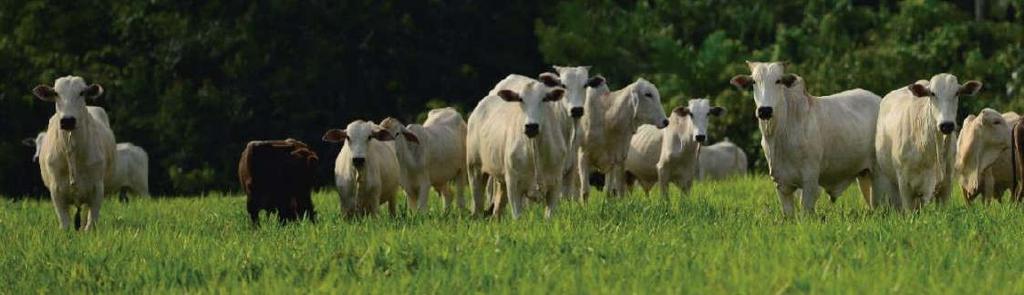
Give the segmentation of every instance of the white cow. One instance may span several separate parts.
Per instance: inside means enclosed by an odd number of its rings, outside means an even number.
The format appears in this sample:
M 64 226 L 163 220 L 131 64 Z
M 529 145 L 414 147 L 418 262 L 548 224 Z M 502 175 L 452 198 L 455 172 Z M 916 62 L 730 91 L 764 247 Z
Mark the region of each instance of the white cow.
M 393 216 L 397 214 L 395 196 L 400 184 L 400 169 L 393 144 L 394 136 L 385 129 L 371 122 L 358 120 L 349 124 L 344 130 L 336 129 L 327 130 L 322 139 L 327 142 L 344 143 L 336 159 L 334 172 L 342 211 L 349 217 L 377 214 L 379 205 L 388 202 L 389 213 Z M 407 140 L 414 140 L 410 136 Z
M 105 190 L 108 192 L 121 192 L 121 197 L 122 201 L 127 200 L 125 193 L 121 190 L 126 190 L 138 196 L 149 196 L 148 183 L 148 155 L 145 150 L 131 143 L 118 143 L 115 148 L 117 153 L 115 169 L 111 185 Z M 23 144 L 31 147 L 35 147 L 35 153 L 33 156 L 33 162 L 37 161 L 41 148 L 44 144 L 46 132 L 40 132 L 35 139 L 30 138 L 23 141 Z
M 994 110 L 987 108 L 981 111 L 977 116 L 971 115 L 965 118 L 958 140 L 958 145 L 955 164 L 955 169 L 966 203 L 969 204 L 981 194 L 987 202 L 995 199 L 1002 200 L 1002 194 L 1013 187 L 1013 170 L 1011 148 L 1012 143 L 1011 128 L 1020 120 L 1020 116 L 1015 113 L 1000 114 Z
M 69 206 L 77 207 L 75 218 L 76 228 L 80 225 L 81 205 L 89 207 L 88 218 L 83 230 L 93 229 L 98 224 L 99 214 L 106 188 L 111 184 L 116 158 L 114 136 L 107 123 L 96 119 L 87 108 L 85 100 L 95 98 L 103 94 L 103 88 L 97 84 L 87 85 L 82 77 L 66 76 L 56 80 L 53 87 L 41 84 L 33 89 L 34 95 L 43 101 L 54 102 L 56 106 L 56 113 L 50 118 L 46 134 L 38 158 L 43 182 L 49 190 L 62 230 L 70 227 Z
M 116 144 L 117 158 L 115 169 L 113 185 L 111 188 L 115 192 L 123 189 L 135 195 L 145 197 L 149 197 L 148 178 L 149 161 L 147 152 L 140 147 L 128 142 Z M 122 200 L 127 200 L 126 196 L 123 191 L 121 196 Z
M 698 179 L 703 180 L 710 180 L 725 179 L 737 175 L 742 175 L 746 174 L 748 164 L 747 157 L 744 151 L 726 138 L 724 141 L 708 146 L 702 146 L 700 152 L 699 160 L 700 164 L 699 168 Z
M 655 85 L 641 78 L 622 89 L 611 92 L 602 77 L 598 76 L 588 87 L 586 104 L 585 108 L 589 110 L 581 119 L 582 136 L 580 140 L 579 160 L 580 196 L 583 201 L 589 198 L 590 188 L 588 182 L 591 173 L 598 172 L 606 174 L 605 191 L 612 197 L 617 197 L 624 193 L 625 169 L 624 165 L 629 151 L 630 140 L 637 129 L 644 124 L 650 124 L 662 128 L 666 127 L 669 123 L 662 105 L 659 92 Z
M 512 217 L 518 218 L 526 197 L 532 197 L 544 201 L 546 206 L 545 216 L 550 218 L 556 209 L 562 177 L 566 168 L 565 156 L 568 152 L 568 144 L 565 135 L 565 123 L 557 118 L 567 113 L 559 102 L 565 91 L 562 87 L 552 87 L 542 82 L 521 75 L 510 75 L 497 84 L 488 96 L 482 99 L 469 117 L 467 141 L 467 170 L 475 204 L 475 212 L 482 213 L 484 204 L 483 195 L 489 180 L 494 179 L 493 209 L 494 216 L 500 216 L 503 197 L 507 197 L 512 206 Z
M 814 207 L 821 187 L 834 201 L 856 178 L 866 203 L 872 207 L 871 171 L 874 166 L 874 125 L 878 115 L 879 97 L 871 92 L 860 89 L 849 90 L 825 97 L 815 97 L 808 94 L 804 79 L 796 75 L 785 73 L 785 64 L 777 62 L 766 63 L 756 62 L 747 62 L 753 75 L 737 75 L 730 80 L 732 84 L 742 89 L 752 86 L 759 126 L 762 136 L 761 144 L 768 162 L 769 172 L 775 182 L 784 215 L 791 216 L 794 212 L 794 194 L 797 189 L 802 189 L 801 198 L 805 213 L 814 215 Z
M 724 112 L 724 108 L 716 106 L 712 107 L 708 99 L 693 99 L 688 102 L 688 106 L 674 108 L 670 116 L 668 127 L 660 130 L 652 125 L 643 125 L 632 138 L 625 167 L 628 173 L 637 179 L 647 195 L 654 183 L 658 183 L 662 199 L 668 200 L 668 183 L 674 184 L 682 190 L 684 194 L 688 193 L 698 173 L 699 162 L 698 155 L 707 139 L 708 116 L 719 116 Z
M 571 119 L 572 128 L 568 138 L 569 150 L 566 160 L 567 169 L 563 179 L 563 198 L 577 199 L 580 185 L 579 181 L 577 159 L 582 130 L 580 122 L 585 113 L 586 91 L 588 85 L 596 85 L 598 80 L 603 81 L 601 77 L 589 77 L 590 66 L 579 66 L 573 67 L 553 66 L 557 73 L 557 82 L 566 89 L 565 98 L 561 100 L 564 108 L 568 111 Z M 552 84 L 542 75 L 541 80 L 548 84 Z
M 889 92 L 882 101 L 877 123 L 876 152 L 880 176 L 875 180 L 878 197 L 888 196 L 890 200 L 905 209 L 915 209 L 934 200 L 941 202 L 948 200 L 951 193 L 954 155 L 956 147 L 955 120 L 959 95 L 975 95 L 983 85 L 978 81 L 970 81 L 961 86 L 955 76 L 946 73 L 933 76 L 930 81 L 921 80 L 908 86 Z
M 450 210 L 456 203 L 461 208 L 465 208 L 463 195 L 466 183 L 465 168 L 465 141 L 467 130 L 466 124 L 461 115 L 454 108 L 431 109 L 424 124 L 403 125 L 397 118 L 387 118 L 381 122 L 381 126 L 393 134 L 398 161 L 401 168 L 402 182 L 410 185 L 405 189 L 410 201 L 409 207 L 424 212 L 427 208 L 427 197 L 431 186 L 443 197 L 445 210 Z M 454 182 L 457 188 L 457 193 L 453 195 L 449 187 L 450 182 Z

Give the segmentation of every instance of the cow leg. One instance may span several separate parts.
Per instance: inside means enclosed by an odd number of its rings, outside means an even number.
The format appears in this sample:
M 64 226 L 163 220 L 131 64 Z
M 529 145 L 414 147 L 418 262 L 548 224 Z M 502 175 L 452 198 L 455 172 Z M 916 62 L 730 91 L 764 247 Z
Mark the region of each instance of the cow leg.
M 465 171 L 461 171 L 456 177 L 454 184 L 456 188 L 454 198 L 455 202 L 460 210 L 466 210 L 465 189 L 467 185 L 467 177 Z
M 252 198 L 250 196 L 250 198 L 247 202 L 247 211 L 249 215 L 250 219 L 251 222 L 253 226 L 258 227 L 259 225 L 259 210 Z
M 558 204 L 558 199 L 559 195 L 556 189 L 548 189 L 545 195 L 546 206 L 545 209 L 545 219 L 551 219 L 555 212 L 557 208 Z
M 660 192 L 661 199 L 665 202 L 669 202 L 669 182 L 670 176 L 669 170 L 663 167 L 659 167 L 657 173 L 658 171 L 658 178 L 657 182 Z M 657 166 L 661 166 L 660 164 Z
M 993 175 L 990 169 L 984 173 L 984 195 L 986 203 L 990 203 L 998 197 L 995 194 L 995 180 Z
M 810 215 L 815 215 L 815 205 L 821 190 L 821 188 L 818 183 L 816 178 L 811 180 L 807 180 L 803 183 L 801 198 L 803 209 L 805 214 Z
M 421 213 L 426 213 L 428 210 L 428 204 L 429 198 L 430 186 L 428 181 L 423 181 L 419 187 L 419 191 L 418 193 L 419 197 L 417 200 L 417 211 Z
M 453 206 L 454 206 L 452 192 L 449 183 L 445 182 L 440 184 L 430 186 L 436 190 L 439 197 L 441 197 L 442 202 L 442 206 L 445 212 L 450 212 Z
M 578 168 L 580 185 L 579 188 L 579 201 L 584 204 L 589 198 L 590 185 L 589 178 L 591 171 L 590 166 L 588 162 L 585 158 L 585 153 L 581 151 L 578 155 Z
M 783 215 L 787 217 L 792 217 L 794 214 L 794 195 L 796 188 L 792 186 L 779 184 L 777 182 L 776 187 L 777 191 L 782 208 Z
M 526 191 L 522 187 L 522 185 L 515 180 L 511 174 L 507 174 L 505 184 L 507 194 L 506 195 L 507 199 L 511 206 L 512 215 L 513 219 L 518 219 L 521 213 L 523 200 L 523 196 Z
M 487 175 L 476 169 L 468 169 L 468 175 L 470 190 L 471 190 L 474 203 L 473 214 L 476 215 L 483 215 L 485 203 L 485 191 L 488 184 L 488 179 Z
M 862 173 L 858 176 L 857 180 L 859 187 L 861 193 L 866 205 L 869 209 L 873 209 L 877 207 L 877 204 L 874 196 L 873 185 L 873 175 L 869 172 L 865 173 Z
M 52 198 L 51 198 L 57 215 L 60 227 L 63 230 L 68 230 L 71 224 L 71 220 L 69 214 L 69 208 L 66 201 L 64 201 L 68 198 L 64 195 L 59 195 L 55 190 L 50 190 Z
M 87 231 L 92 229 L 98 225 L 98 221 L 100 216 L 100 210 L 102 202 L 104 197 L 104 193 L 103 184 L 97 184 L 92 191 L 92 195 L 89 201 L 89 206 L 88 219 L 83 229 Z

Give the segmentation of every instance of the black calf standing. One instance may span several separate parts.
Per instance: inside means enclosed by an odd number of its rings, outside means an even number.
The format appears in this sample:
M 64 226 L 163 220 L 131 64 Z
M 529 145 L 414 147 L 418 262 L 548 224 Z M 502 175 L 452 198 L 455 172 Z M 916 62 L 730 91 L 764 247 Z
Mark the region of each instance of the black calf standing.
M 247 196 L 247 209 L 254 227 L 259 225 L 259 211 L 264 210 L 277 213 L 281 223 L 296 220 L 301 217 L 315 221 L 315 213 L 311 199 L 311 190 L 314 183 L 315 170 L 318 163 L 318 156 L 303 142 L 290 138 L 285 140 L 257 141 L 250 141 L 241 155 L 238 172 L 241 185 Z

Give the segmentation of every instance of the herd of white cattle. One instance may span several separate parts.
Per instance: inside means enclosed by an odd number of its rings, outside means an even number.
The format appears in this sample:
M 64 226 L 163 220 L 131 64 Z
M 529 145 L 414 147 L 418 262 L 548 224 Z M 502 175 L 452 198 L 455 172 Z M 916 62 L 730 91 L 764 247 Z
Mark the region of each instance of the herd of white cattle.
M 344 144 L 335 161 L 334 173 L 342 210 L 351 213 L 374 214 L 385 203 L 393 215 L 396 210 L 395 194 L 403 189 L 413 212 L 426 210 L 430 187 L 443 197 L 445 210 L 467 207 L 463 192 L 468 184 L 473 203 L 472 212 L 497 216 L 510 204 L 512 218 L 519 218 L 527 201 L 542 204 L 550 218 L 561 199 L 587 201 L 594 175 L 604 175 L 603 189 L 611 199 L 623 196 L 637 184 L 647 195 L 656 184 L 663 199 L 672 183 L 686 195 L 696 179 L 718 179 L 747 173 L 747 155 L 728 140 L 708 145 L 709 120 L 726 112 L 706 99 L 693 99 L 666 114 L 658 88 L 643 78 L 612 92 L 601 75 L 590 76 L 590 66 L 555 67 L 555 72 L 542 73 L 536 78 L 512 74 L 497 83 L 465 119 L 454 108 L 431 109 L 425 123 L 405 125 L 391 117 L 376 123 L 357 119 L 344 129 L 329 129 L 321 139 Z M 813 214 L 820 188 L 834 200 L 856 180 L 868 207 L 885 206 L 912 210 L 933 201 L 942 202 L 949 199 L 955 176 L 969 202 L 982 194 L 987 199 L 997 198 L 1012 186 L 1011 129 L 1020 116 L 986 109 L 965 119 L 958 133 L 955 121 L 959 96 L 974 96 L 982 86 L 977 80 L 960 84 L 954 75 L 939 74 L 892 91 L 883 97 L 859 88 L 821 97 L 809 95 L 804 78 L 787 72 L 785 62 L 748 62 L 751 74 L 734 76 L 729 83 L 752 92 L 762 138 L 761 143 L 784 215 L 794 215 L 797 190 L 805 213 Z M 102 94 L 103 88 L 73 75 L 57 79 L 53 86 L 41 85 L 32 90 L 37 98 L 57 105 L 46 131 L 27 143 L 34 145 L 43 180 L 50 192 L 62 229 L 70 226 L 69 207 L 89 208 L 85 230 L 95 226 L 106 190 L 128 188 L 135 194 L 148 195 L 147 180 L 148 159 L 144 150 L 129 143 L 116 144 L 104 109 L 85 105 L 85 100 Z

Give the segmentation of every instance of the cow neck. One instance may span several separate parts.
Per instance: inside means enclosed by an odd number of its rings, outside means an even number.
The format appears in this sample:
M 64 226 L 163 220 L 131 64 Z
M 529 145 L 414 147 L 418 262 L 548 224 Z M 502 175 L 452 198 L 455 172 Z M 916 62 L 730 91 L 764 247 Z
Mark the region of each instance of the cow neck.
M 636 87 L 636 82 L 624 88 L 609 94 L 606 100 L 606 106 L 604 114 L 604 118 L 605 122 L 614 122 L 612 126 L 607 126 L 608 130 L 604 134 L 613 133 L 623 133 L 630 134 L 637 129 L 636 106 L 629 102 L 632 98 L 628 93 Z
M 394 142 L 396 153 L 399 163 L 406 172 L 413 172 L 414 168 L 416 170 L 425 169 L 425 163 L 422 163 L 423 159 L 422 155 L 424 147 L 423 146 L 425 138 L 419 136 L 423 133 L 417 134 L 413 133 L 421 140 L 420 144 L 414 144 L 405 139 L 402 134 L 396 135 Z M 413 125 L 406 126 L 407 131 L 412 132 Z
M 793 90 L 788 88 L 783 93 L 784 97 L 781 106 L 775 108 L 772 119 L 768 121 L 759 120 L 759 125 L 764 141 L 762 145 L 766 156 L 769 160 L 769 171 L 773 170 L 771 162 L 786 161 L 786 159 L 775 159 L 783 154 L 775 153 L 773 149 L 786 150 L 796 148 L 805 143 L 805 137 L 814 133 L 807 129 L 817 128 L 815 113 L 812 108 L 815 98 L 806 93 L 803 89 Z
M 66 162 L 69 175 L 69 184 L 73 186 L 77 183 L 79 176 L 79 168 L 77 164 L 87 162 L 89 149 L 87 145 L 88 134 L 92 133 L 93 121 L 90 114 L 86 113 L 81 119 L 74 130 L 66 131 L 58 128 L 58 132 L 57 137 L 60 157 Z
M 691 116 L 681 117 L 675 114 L 672 114 L 669 120 L 669 126 L 663 129 L 666 135 L 664 140 L 676 140 L 681 148 L 676 156 L 680 156 L 692 154 L 697 151 L 698 146 L 693 138 L 695 128 Z
M 604 131 L 604 122 L 606 114 L 610 109 L 607 107 L 610 94 L 606 85 L 602 85 L 596 91 L 600 93 L 595 97 L 587 96 L 585 102 L 585 111 L 581 123 L 581 129 L 586 130 L 579 139 L 581 143 L 596 140 Z

